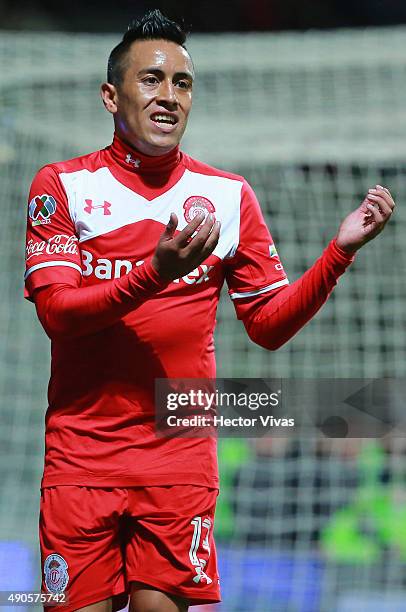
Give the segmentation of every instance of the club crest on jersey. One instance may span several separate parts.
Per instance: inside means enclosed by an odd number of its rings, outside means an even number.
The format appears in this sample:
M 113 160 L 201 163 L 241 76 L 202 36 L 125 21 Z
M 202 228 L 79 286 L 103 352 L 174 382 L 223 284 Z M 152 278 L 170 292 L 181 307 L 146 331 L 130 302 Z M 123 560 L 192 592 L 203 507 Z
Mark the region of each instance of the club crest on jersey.
M 42 224 L 50 224 L 51 222 L 50 216 L 55 213 L 57 206 L 56 200 L 52 195 L 44 194 L 40 196 L 34 196 L 29 205 L 29 216 L 32 221 L 32 225 L 35 226 Z
M 65 559 L 61 555 L 54 553 L 49 555 L 44 562 L 44 577 L 46 586 L 48 591 L 55 594 L 63 593 L 69 581 L 68 565 Z
M 206 216 L 211 213 L 215 213 L 215 208 L 211 201 L 203 196 L 190 196 L 185 202 L 183 206 L 185 219 L 189 224 L 198 213 L 203 212 Z

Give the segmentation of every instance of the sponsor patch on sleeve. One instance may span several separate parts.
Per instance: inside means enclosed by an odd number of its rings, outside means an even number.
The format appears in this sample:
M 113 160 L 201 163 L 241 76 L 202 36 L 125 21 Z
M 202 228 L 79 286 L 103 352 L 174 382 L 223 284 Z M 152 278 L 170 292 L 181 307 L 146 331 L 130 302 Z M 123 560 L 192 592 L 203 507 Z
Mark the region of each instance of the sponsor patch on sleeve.
M 54 197 L 47 194 L 39 195 L 33 197 L 29 205 L 29 216 L 32 221 L 33 226 L 52 223 L 50 218 L 55 212 L 57 207 L 57 203 Z
M 36 256 L 49 255 L 51 256 L 56 255 L 78 255 L 79 251 L 77 246 L 78 238 L 73 235 L 69 236 L 65 234 L 57 234 L 44 241 L 34 241 L 33 239 L 29 239 L 26 246 L 26 262 Z
M 274 244 L 271 244 L 269 247 L 269 253 L 271 258 L 276 257 L 278 257 L 278 253 L 276 248 Z

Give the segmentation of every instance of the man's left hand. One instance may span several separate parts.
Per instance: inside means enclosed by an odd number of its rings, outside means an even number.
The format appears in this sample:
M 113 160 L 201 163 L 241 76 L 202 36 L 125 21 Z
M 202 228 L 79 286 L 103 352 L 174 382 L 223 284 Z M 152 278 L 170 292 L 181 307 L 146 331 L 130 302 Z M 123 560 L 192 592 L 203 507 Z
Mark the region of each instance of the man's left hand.
M 388 189 L 377 184 L 376 187 L 369 190 L 364 200 L 360 206 L 346 217 L 341 224 L 336 239 L 337 246 L 349 253 L 356 251 L 379 234 L 383 229 L 392 214 L 395 203 Z

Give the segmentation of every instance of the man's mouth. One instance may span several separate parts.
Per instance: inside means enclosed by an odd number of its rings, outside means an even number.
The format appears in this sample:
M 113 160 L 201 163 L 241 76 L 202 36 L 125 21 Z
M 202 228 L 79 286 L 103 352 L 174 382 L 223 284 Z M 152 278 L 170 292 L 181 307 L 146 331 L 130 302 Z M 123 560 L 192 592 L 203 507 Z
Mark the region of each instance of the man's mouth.
M 158 112 L 152 114 L 150 118 L 154 125 L 161 131 L 170 132 L 174 130 L 178 121 L 177 117 L 171 114 L 167 113 Z

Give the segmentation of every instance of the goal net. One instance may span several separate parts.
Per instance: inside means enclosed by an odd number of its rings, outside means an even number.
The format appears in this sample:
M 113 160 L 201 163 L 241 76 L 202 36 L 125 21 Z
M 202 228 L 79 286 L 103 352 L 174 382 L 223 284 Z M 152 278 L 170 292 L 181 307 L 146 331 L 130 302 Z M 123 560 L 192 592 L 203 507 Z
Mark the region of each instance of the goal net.
M 400 205 L 385 234 L 365 247 L 323 310 L 289 344 L 272 354 L 254 345 L 247 337 L 224 291 L 219 309 L 217 339 L 218 376 L 320 378 L 405 377 L 406 369 L 405 211 L 406 107 L 406 28 L 400 27 L 323 33 L 192 36 L 189 46 L 197 73 L 194 108 L 182 149 L 207 163 L 244 175 L 255 189 L 290 280 L 298 278 L 321 253 L 337 229 L 340 220 L 362 200 L 368 188 L 378 183 L 389 187 Z M 389 437 L 378 442 L 363 440 L 223 440 L 219 448 L 222 485 L 217 526 L 223 584 L 224 612 L 245 612 L 386 611 L 406 611 L 406 496 L 403 440 Z M 37 539 L 38 491 L 43 459 L 43 427 L 49 369 L 49 343 L 35 317 L 35 309 L 22 299 L 23 257 L 27 190 L 34 174 L 44 163 L 65 159 L 103 147 L 112 140 L 112 120 L 103 108 L 98 93 L 109 51 L 120 40 L 119 36 L 0 32 L 0 182 L 2 190 L 1 256 L 2 299 L 0 318 L 2 333 L 0 380 L 1 405 L 0 518 L 0 589 L 22 588 L 12 568 L 24 558 L 33 581 L 26 589 L 37 587 Z

